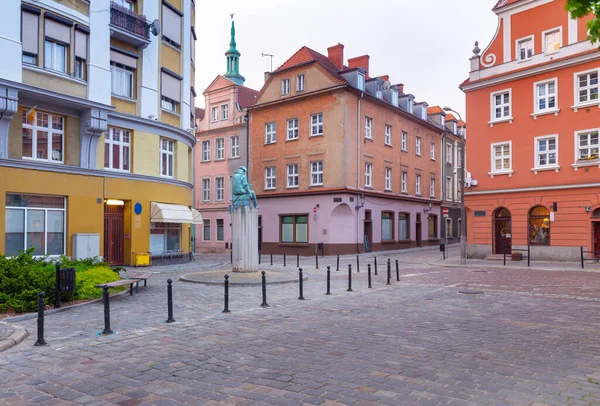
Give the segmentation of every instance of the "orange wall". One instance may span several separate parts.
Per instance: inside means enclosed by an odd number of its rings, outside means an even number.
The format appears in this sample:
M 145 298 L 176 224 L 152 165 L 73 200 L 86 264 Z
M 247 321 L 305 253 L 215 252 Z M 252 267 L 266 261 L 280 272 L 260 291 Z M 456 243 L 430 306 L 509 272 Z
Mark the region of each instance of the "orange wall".
M 568 43 L 568 26 L 569 14 L 565 9 L 561 1 L 555 1 L 537 7 L 521 13 L 515 14 L 511 17 L 511 39 L 512 51 L 511 60 L 516 60 L 516 40 L 527 36 L 534 35 L 534 50 L 536 54 L 543 52 L 543 39 L 542 32 L 562 26 L 562 43 L 565 47 Z
M 496 55 L 496 61 L 494 65 L 502 64 L 503 60 L 503 41 L 504 25 L 502 20 L 499 20 L 499 28 L 497 34 L 494 38 L 489 46 L 489 50 L 482 55 L 482 61 L 486 63 L 485 57 L 492 54 Z

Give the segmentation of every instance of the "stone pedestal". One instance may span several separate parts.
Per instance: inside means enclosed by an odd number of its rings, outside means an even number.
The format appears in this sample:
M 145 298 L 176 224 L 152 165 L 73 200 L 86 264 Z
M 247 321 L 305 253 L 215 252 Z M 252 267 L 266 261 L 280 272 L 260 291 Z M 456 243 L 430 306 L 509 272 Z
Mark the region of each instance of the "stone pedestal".
M 232 228 L 233 262 L 233 272 L 258 272 L 258 209 L 245 206 L 239 206 L 233 208 L 231 216 Z

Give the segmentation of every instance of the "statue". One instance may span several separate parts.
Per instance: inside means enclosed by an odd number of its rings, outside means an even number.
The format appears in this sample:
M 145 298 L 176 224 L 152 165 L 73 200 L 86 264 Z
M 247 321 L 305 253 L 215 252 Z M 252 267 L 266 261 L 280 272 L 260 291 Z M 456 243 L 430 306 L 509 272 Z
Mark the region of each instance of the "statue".
M 256 209 L 258 206 L 255 192 L 250 189 L 252 185 L 247 182 L 247 171 L 246 167 L 242 166 L 232 175 L 232 190 L 233 196 L 232 203 L 230 207 L 230 214 L 234 206 L 235 207 L 248 207 L 252 204 Z

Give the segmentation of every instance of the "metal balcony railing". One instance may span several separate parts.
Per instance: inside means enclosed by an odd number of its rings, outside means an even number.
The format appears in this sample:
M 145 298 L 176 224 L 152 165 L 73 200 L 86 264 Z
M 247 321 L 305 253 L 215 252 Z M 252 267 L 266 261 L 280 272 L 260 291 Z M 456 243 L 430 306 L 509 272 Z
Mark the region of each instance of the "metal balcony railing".
M 149 28 L 150 26 L 147 22 L 146 18 L 113 2 L 111 4 L 110 15 L 111 19 L 110 23 L 115 26 L 123 30 L 148 40 L 150 35 Z

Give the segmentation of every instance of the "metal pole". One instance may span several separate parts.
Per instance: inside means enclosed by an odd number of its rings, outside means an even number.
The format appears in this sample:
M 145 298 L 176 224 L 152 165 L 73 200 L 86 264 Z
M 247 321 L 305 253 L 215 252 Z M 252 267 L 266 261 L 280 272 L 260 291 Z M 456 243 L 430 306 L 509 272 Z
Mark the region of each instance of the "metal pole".
M 527 254 L 528 260 L 528 267 L 530 267 L 530 246 L 528 243 L 528 256 Z
M 262 278 L 262 302 L 261 307 L 266 308 L 266 307 L 270 307 L 267 302 L 266 285 L 266 278 L 265 271 L 263 271 L 261 272 Z
M 224 277 L 224 309 L 221 313 L 231 313 L 229 309 L 229 283 L 228 278 L 229 280 L 229 275 L 226 274 Z
M 357 273 L 361 272 L 360 271 L 359 255 L 356 256 L 357 264 Z
M 230 261 L 232 265 L 233 263 L 233 252 L 231 248 L 230 253 Z
M 582 269 L 584 269 L 584 250 L 582 245 L 580 248 L 581 264 Z
M 56 263 L 55 267 L 56 271 L 55 278 L 55 303 L 54 308 L 60 308 L 60 269 L 61 265 L 60 263 Z
M 466 229 L 466 222 L 467 220 L 466 215 L 465 200 L 464 196 L 465 184 L 465 164 L 466 166 L 465 157 L 465 149 L 464 133 L 463 136 L 463 141 L 460 143 L 461 147 L 460 167 L 461 195 L 461 235 L 460 239 L 461 247 L 461 265 L 467 265 L 467 252 Z
M 374 275 L 378 276 L 376 275 L 378 275 L 377 260 L 375 256 L 374 259 Z
M 297 268 L 299 268 L 299 253 L 297 253 Z
M 395 261 L 396 265 L 396 273 L 397 281 L 400 281 L 399 268 L 399 264 L 398 260 Z
M 272 267 L 273 263 L 273 255 L 271 252 L 270 257 L 270 264 Z
M 172 280 L 168 278 L 167 282 L 168 286 L 167 285 L 168 301 L 168 317 L 166 321 L 166 323 L 171 323 L 176 321 L 173 317 L 173 308 L 172 287 Z
M 45 309 L 44 300 L 44 292 L 40 291 L 38 294 L 38 308 L 37 331 L 37 340 L 33 346 L 46 346 L 47 344 L 44 338 L 44 313 Z
M 352 266 L 350 263 L 348 266 L 348 287 L 347 291 L 350 292 L 352 292 Z
M 505 267 L 506 265 L 506 250 L 504 247 L 503 254 L 503 261 Z
M 298 300 L 305 300 L 305 298 L 303 296 L 303 272 L 302 268 L 299 268 L 299 295 Z
M 368 264 L 368 288 L 372 288 L 371 273 L 371 264 Z
M 102 335 L 109 335 L 113 333 L 113 332 L 110 327 L 110 314 L 109 299 L 109 295 L 108 290 L 109 288 L 106 284 L 103 288 L 103 292 L 104 312 L 104 322 L 105 326 Z
M 391 261 L 388 257 L 387 264 L 387 281 L 386 285 L 391 285 Z
M 283 266 L 286 267 L 286 254 L 284 251 L 283 256 Z
M 315 254 L 316 265 L 316 269 L 319 269 L 318 262 L 318 254 Z
M 339 271 L 339 253 L 337 256 L 336 269 L 336 271 Z
M 327 290 L 326 295 L 331 295 L 330 288 L 330 266 L 327 266 Z
M 258 262 L 260 266 L 261 263 L 261 252 L 259 249 L 259 253 Z

